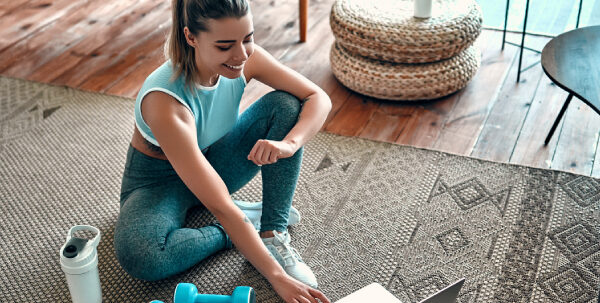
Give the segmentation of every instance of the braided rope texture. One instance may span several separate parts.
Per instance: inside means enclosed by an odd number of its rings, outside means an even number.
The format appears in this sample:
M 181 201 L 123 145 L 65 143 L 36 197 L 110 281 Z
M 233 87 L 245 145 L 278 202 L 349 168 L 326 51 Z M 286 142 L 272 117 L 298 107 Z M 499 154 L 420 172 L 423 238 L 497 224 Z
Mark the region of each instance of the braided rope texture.
M 334 3 L 330 16 L 330 25 L 336 40 L 351 52 L 373 59 L 399 63 L 422 63 L 433 62 L 453 57 L 470 47 L 481 32 L 482 20 L 482 13 L 478 4 L 473 0 L 434 0 L 432 7 L 432 17 L 424 19 L 413 17 L 413 0 L 338 0 Z
M 330 56 L 331 67 L 336 78 L 345 86 L 361 94 L 381 99 L 412 101 L 436 99 L 450 94 L 464 88 L 476 73 L 481 63 L 481 57 L 480 50 L 473 45 L 456 56 L 449 59 L 427 64 L 401 64 L 375 60 L 353 54 L 338 42 L 334 42 L 331 49 Z

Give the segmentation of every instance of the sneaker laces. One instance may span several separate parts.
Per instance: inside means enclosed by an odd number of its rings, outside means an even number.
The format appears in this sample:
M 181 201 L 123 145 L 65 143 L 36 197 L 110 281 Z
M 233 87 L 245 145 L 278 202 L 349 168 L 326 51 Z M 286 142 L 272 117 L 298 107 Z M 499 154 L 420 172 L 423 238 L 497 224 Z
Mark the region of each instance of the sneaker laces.
M 298 251 L 294 248 L 290 246 L 290 238 L 289 233 L 286 232 L 282 233 L 274 232 L 274 237 L 281 245 L 274 245 L 274 246 L 283 259 L 285 266 L 293 265 L 297 262 L 303 262 Z

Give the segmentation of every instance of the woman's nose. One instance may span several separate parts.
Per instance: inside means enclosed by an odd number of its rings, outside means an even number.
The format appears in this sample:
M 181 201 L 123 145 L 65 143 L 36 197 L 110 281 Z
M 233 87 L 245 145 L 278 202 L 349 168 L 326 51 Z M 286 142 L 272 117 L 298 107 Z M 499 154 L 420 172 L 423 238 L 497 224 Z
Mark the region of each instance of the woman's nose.
M 234 53 L 234 57 L 236 60 L 245 61 L 248 57 L 247 51 L 245 46 L 243 44 L 236 48 L 236 52 Z

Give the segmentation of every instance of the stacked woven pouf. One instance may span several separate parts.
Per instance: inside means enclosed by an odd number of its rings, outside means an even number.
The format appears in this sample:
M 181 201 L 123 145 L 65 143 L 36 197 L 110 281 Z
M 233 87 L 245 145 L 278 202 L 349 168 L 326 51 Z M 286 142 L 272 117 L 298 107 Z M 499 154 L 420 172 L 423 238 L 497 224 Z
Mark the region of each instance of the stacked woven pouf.
M 473 0 L 433 0 L 432 17 L 423 19 L 413 17 L 413 0 L 336 0 L 331 10 L 330 23 L 335 39 L 330 55 L 331 65 L 333 73 L 342 84 L 354 91 L 372 97 L 389 100 L 406 100 L 410 101 L 434 99 L 448 95 L 465 87 L 479 68 L 481 56 L 480 51 L 472 44 L 481 32 L 482 15 L 478 4 Z

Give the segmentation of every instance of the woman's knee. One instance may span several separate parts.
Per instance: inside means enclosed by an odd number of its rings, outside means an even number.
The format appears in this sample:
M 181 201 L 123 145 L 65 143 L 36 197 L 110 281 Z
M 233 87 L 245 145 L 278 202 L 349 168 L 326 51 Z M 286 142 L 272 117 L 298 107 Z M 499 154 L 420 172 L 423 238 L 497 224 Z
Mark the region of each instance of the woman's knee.
M 131 250 L 133 249 L 125 249 L 121 251 L 117 251 L 117 258 L 122 268 L 131 276 L 137 279 L 148 281 L 157 281 L 168 277 L 164 267 L 158 254 L 151 251 L 145 251 L 142 253 L 136 253 Z
M 154 281 L 166 278 L 165 274 L 164 265 L 162 261 L 160 247 L 153 242 L 136 235 L 115 231 L 114 246 L 117 259 L 122 268 L 130 275 L 135 278 L 148 281 Z
M 266 105 L 274 110 L 274 114 L 294 121 L 294 123 L 297 119 L 301 110 L 301 104 L 300 100 L 293 95 L 284 91 L 277 90 L 268 93 L 262 98 L 267 104 Z

